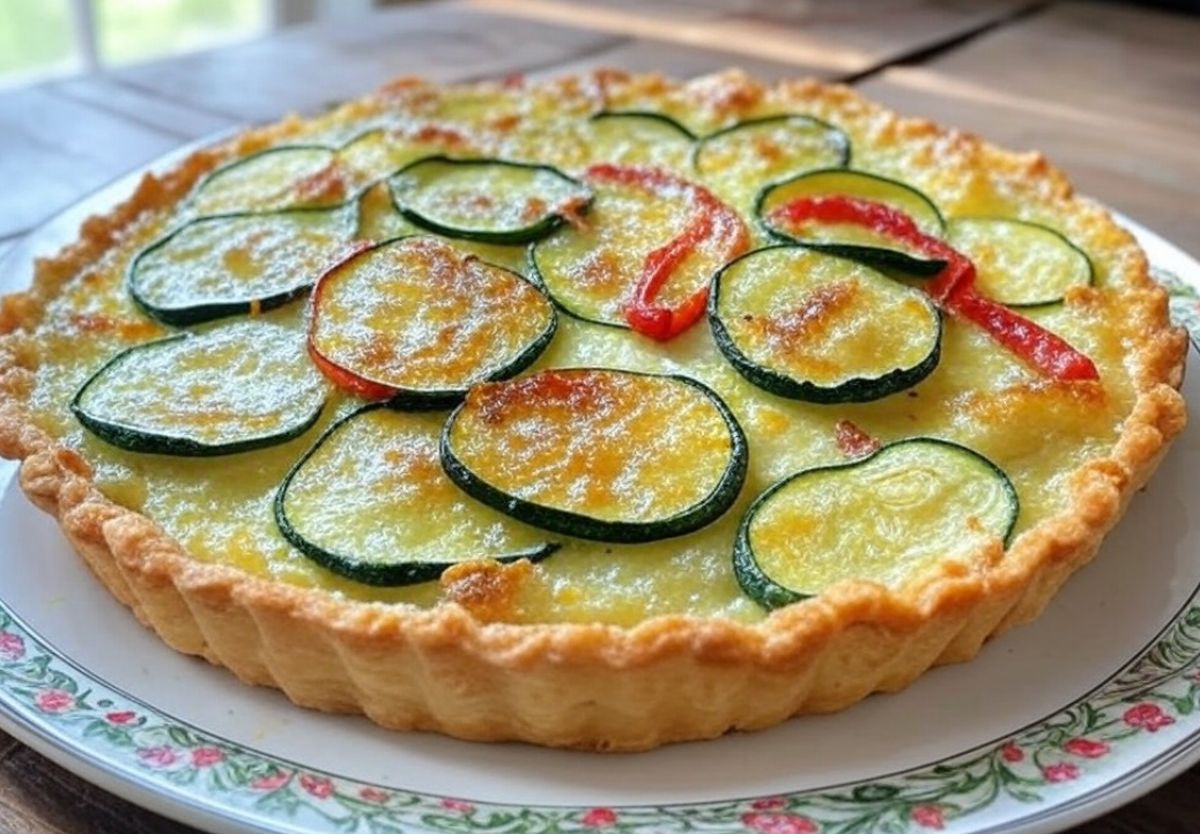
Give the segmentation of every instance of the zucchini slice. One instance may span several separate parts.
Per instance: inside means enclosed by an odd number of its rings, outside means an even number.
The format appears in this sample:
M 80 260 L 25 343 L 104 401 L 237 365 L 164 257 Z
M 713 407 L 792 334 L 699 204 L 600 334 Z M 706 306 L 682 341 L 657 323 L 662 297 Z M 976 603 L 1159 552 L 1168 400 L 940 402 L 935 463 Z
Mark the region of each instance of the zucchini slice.
M 222 215 L 193 219 L 142 250 L 131 262 L 126 282 L 132 298 L 151 316 L 169 325 L 189 325 L 231 315 L 278 307 L 305 292 L 354 237 L 357 225 L 357 201 L 330 209 L 293 209 L 277 212 Z
M 879 399 L 916 384 L 932 372 L 939 362 L 942 330 L 940 313 L 927 294 L 891 279 L 864 264 L 794 245 L 778 245 L 750 252 L 731 262 L 715 276 L 709 298 L 709 317 L 716 344 L 734 367 L 753 384 L 779 396 L 819 403 L 863 402 Z
M 691 131 L 672 118 L 664 114 L 650 111 L 603 111 L 593 115 L 587 123 L 587 142 L 591 160 L 627 164 L 652 165 L 679 169 L 685 165 L 696 138 Z
M 910 216 L 922 232 L 939 238 L 944 234 L 945 224 L 940 211 L 928 197 L 910 186 L 895 180 L 864 172 L 841 168 L 830 168 L 810 172 L 764 186 L 756 198 L 754 213 L 766 231 L 778 239 L 862 261 L 881 268 L 892 269 L 916 275 L 932 275 L 941 270 L 945 264 L 876 231 L 856 224 L 829 224 L 810 222 L 797 229 L 774 217 L 772 213 L 796 199 L 829 196 L 846 196 L 879 202 L 901 210 Z
M 304 205 L 310 207 L 329 206 L 343 202 L 346 194 L 322 193 L 322 189 L 312 189 L 307 195 L 303 187 L 306 182 L 315 182 L 322 174 L 336 165 L 336 152 L 322 145 L 289 145 L 270 148 L 233 161 L 209 173 L 196 187 L 189 200 L 188 207 L 195 216 L 209 216 L 234 212 L 273 211 Z
M 364 190 L 360 197 L 360 220 L 357 237 L 362 242 L 380 243 L 401 237 L 415 235 L 429 235 L 427 231 L 413 224 L 397 211 L 394 205 L 386 182 L 379 182 Z M 523 275 L 528 272 L 528 255 L 526 246 L 485 243 L 459 239 L 441 238 L 465 255 L 472 254 L 485 261 Z
M 533 245 L 530 250 L 532 277 L 544 286 L 561 310 L 580 320 L 622 328 L 629 328 L 624 311 L 633 298 L 648 255 L 683 233 L 695 210 L 684 191 L 668 198 L 644 189 L 596 183 L 596 198 L 591 207 L 586 228 L 570 227 Z M 714 272 L 723 265 L 726 257 L 713 246 L 702 246 L 692 253 L 671 276 L 656 300 L 665 307 L 675 307 L 706 284 Z
M 454 159 L 443 156 L 431 156 L 413 162 L 394 174 L 389 181 L 393 198 L 399 211 L 414 223 L 424 228 L 447 236 L 494 243 L 524 243 L 546 236 L 563 223 L 565 218 L 585 211 L 591 199 L 591 193 L 583 184 L 550 166 L 491 159 Z
M 333 425 L 293 467 L 275 495 L 274 512 L 277 525 L 284 537 L 306 556 L 330 571 L 362 583 L 377 586 L 405 585 L 437 579 L 445 569 L 460 561 L 486 559 L 509 562 L 521 559 L 541 560 L 559 548 L 535 530 L 528 529 L 463 495 L 445 476 L 438 462 L 438 441 L 442 420 L 439 416 L 398 412 L 378 404 L 366 405 Z
M 551 531 L 580 538 L 625 543 L 650 541 L 682 535 L 704 527 L 725 513 L 737 497 L 746 476 L 748 456 L 746 438 L 730 410 L 713 391 L 691 378 L 592 368 L 547 370 L 522 379 L 474 387 L 446 423 L 441 444 L 442 463 L 448 476 L 469 495 L 521 521 Z
M 1036 307 L 1060 303 L 1071 287 L 1092 285 L 1094 278 L 1094 267 L 1087 255 L 1059 232 L 1041 225 L 1012 219 L 973 217 L 952 219 L 948 229 L 948 242 L 970 259 L 977 269 L 977 285 L 984 296 L 1012 307 Z
M 693 147 L 692 164 L 696 172 L 705 177 L 742 183 L 750 182 L 761 183 L 811 170 L 846 166 L 850 164 L 851 146 L 849 138 L 842 130 L 824 121 L 805 115 L 777 115 L 743 121 L 715 132 L 703 138 Z
M 84 383 L 71 402 L 72 411 L 83 426 L 106 442 L 129 451 L 193 457 L 227 455 L 282 443 L 307 431 L 319 418 L 326 396 L 326 386 L 305 355 L 303 340 L 295 331 L 260 320 L 243 320 L 197 334 L 184 333 L 129 348 L 117 354 Z
M 747 595 L 769 610 L 814 596 L 838 581 L 854 579 L 898 586 L 915 572 L 943 559 L 967 553 L 989 538 L 1008 543 L 1020 509 L 1017 493 L 1005 473 L 985 457 L 962 446 L 935 438 L 914 438 L 887 445 L 872 455 L 849 463 L 803 470 L 775 484 L 753 502 L 741 522 L 734 546 L 733 563 L 737 579 Z
M 459 251 L 449 243 L 427 235 L 413 235 L 381 243 L 355 253 L 325 273 L 314 291 L 309 340 L 310 352 L 320 369 L 336 384 L 364 398 L 391 398 L 395 406 L 407 408 L 444 408 L 459 402 L 474 383 L 511 377 L 530 365 L 549 345 L 558 324 L 553 304 L 538 288 L 518 274 Z

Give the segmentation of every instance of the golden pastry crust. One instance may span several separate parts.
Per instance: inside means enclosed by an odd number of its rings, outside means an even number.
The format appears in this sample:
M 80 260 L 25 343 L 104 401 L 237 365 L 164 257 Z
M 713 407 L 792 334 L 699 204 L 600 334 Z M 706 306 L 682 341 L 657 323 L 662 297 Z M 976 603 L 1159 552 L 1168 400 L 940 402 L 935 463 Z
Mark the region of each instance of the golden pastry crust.
M 1187 417 L 1179 392 L 1187 338 L 1168 322 L 1165 294 L 1150 280 L 1145 256 L 1101 207 L 1075 196 L 1065 178 L 1038 154 L 1015 154 L 923 120 L 900 118 L 843 87 L 785 81 L 771 95 L 899 145 L 969 184 L 976 175 L 1076 217 L 1117 252 L 1128 290 L 1121 299 L 1134 330 L 1144 335 L 1127 358 L 1137 400 L 1108 456 L 1091 460 L 1069 475 L 1070 495 L 1062 511 L 1020 535 L 1007 552 L 944 563 L 894 591 L 864 580 L 839 583 L 813 600 L 776 611 L 759 624 L 677 615 L 655 617 L 629 628 L 597 624 L 518 625 L 495 622 L 520 575 L 467 564 L 444 579 L 450 600 L 430 610 L 338 599 L 327 592 L 269 581 L 226 566 L 198 562 L 148 518 L 111 502 L 96 488 L 88 462 L 33 424 L 25 405 L 36 362 L 21 340 L 64 285 L 94 264 L 143 213 L 176 203 L 216 164 L 294 135 L 302 123 L 295 118 L 196 153 L 163 177 L 146 175 L 130 200 L 83 225 L 79 241 L 36 265 L 35 286 L 0 303 L 0 455 L 23 460 L 19 482 L 35 504 L 56 516 L 72 545 L 111 592 L 173 648 L 226 667 L 247 683 L 278 687 L 299 705 L 328 711 L 362 713 L 387 728 L 432 730 L 467 739 L 526 741 L 544 745 L 609 750 L 641 750 L 672 741 L 713 737 L 732 729 L 762 729 L 799 713 L 838 710 L 876 691 L 900 690 L 934 664 L 968 660 L 990 636 L 1035 618 L 1070 574 L 1089 561 L 1135 491 L 1147 480 Z M 547 82 L 565 89 L 618 83 L 660 90 L 685 89 L 717 108 L 743 108 L 764 96 L 764 88 L 739 73 L 724 73 L 680 85 L 658 77 L 605 72 Z M 345 111 L 368 113 L 390 95 L 419 96 L 429 86 L 403 78 Z

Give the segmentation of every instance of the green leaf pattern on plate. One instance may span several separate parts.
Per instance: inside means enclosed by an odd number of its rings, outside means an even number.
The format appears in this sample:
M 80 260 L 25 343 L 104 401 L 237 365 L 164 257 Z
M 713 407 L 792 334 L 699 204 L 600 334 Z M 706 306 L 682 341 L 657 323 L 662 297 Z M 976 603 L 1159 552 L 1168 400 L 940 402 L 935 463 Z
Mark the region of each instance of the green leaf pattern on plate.
M 894 834 L 961 827 L 971 816 L 1003 803 L 1042 804 L 1073 782 L 1079 790 L 1100 786 L 1122 774 L 1121 754 L 1152 733 L 1182 734 L 1200 706 L 1200 608 L 1196 598 L 1147 651 L 1090 696 L 1015 735 L 982 748 L 878 780 L 786 795 L 691 805 L 574 808 L 501 805 L 396 790 L 315 771 L 236 744 L 187 725 L 92 678 L 47 647 L 0 604 L 0 706 L 36 724 L 47 725 L 73 745 L 87 749 L 110 770 L 135 777 L 166 793 L 202 800 L 220 812 L 269 826 L 272 822 L 307 826 L 317 831 L 383 834 L 390 832 L 494 832 L 498 834 L 566 834 L 601 830 L 623 834 L 745 831 L 760 834 Z
M 1157 266 L 1151 266 L 1151 277 L 1167 291 L 1170 313 L 1173 321 L 1186 329 L 1193 345 L 1200 351 L 1200 294 L 1195 287 L 1184 281 L 1172 272 Z

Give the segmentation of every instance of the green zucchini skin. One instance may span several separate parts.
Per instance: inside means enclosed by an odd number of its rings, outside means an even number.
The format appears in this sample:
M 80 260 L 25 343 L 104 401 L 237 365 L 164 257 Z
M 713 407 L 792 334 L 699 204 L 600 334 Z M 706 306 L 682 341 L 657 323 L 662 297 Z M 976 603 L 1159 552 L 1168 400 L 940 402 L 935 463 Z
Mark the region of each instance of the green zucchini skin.
M 965 223 L 1006 225 L 1029 229 L 1033 232 L 1050 236 L 1061 246 L 1077 255 L 1085 266 L 1085 280 L 1077 286 L 1095 286 L 1095 266 L 1090 257 L 1083 249 L 1057 230 L 1042 224 L 1010 218 L 987 216 L 965 216 L 952 218 L 948 223 L 947 234 L 951 239 L 957 225 Z M 1065 300 L 1065 295 L 1059 294 L 1030 301 L 1018 301 L 1002 298 L 992 299 L 1014 309 L 1048 309 L 1059 305 Z
M 696 134 L 675 119 L 668 115 L 660 112 L 647 110 L 604 110 L 593 114 L 589 120 L 594 122 L 611 119 L 636 118 L 650 119 L 660 122 L 679 133 L 681 137 L 694 142 L 697 138 Z
M 550 288 L 539 267 L 537 257 L 539 241 L 534 241 L 528 245 L 526 262 L 528 278 L 551 299 L 557 311 L 575 320 L 603 327 L 631 331 L 630 325 L 621 321 L 609 321 L 588 316 L 563 303 Z
M 144 258 L 170 243 L 175 237 L 196 224 L 218 222 L 225 219 L 247 217 L 269 217 L 275 215 L 347 211 L 347 242 L 356 234 L 360 221 L 360 198 L 356 195 L 343 203 L 330 207 L 306 208 L 293 208 L 267 212 L 237 212 L 199 217 L 178 226 L 137 253 L 130 261 L 126 270 L 125 283 L 128 294 L 141 310 L 158 321 L 174 327 L 185 327 L 237 315 L 250 314 L 256 306 L 260 312 L 283 306 L 305 295 L 315 283 L 317 275 L 278 292 L 250 300 L 216 301 L 184 307 L 165 307 L 152 303 L 139 289 L 137 275 L 138 266 Z
M 690 165 L 697 173 L 701 173 L 700 158 L 706 144 L 710 141 L 747 128 L 794 120 L 803 120 L 825 129 L 834 137 L 840 153 L 840 158 L 836 162 L 836 167 L 849 167 L 852 159 L 852 144 L 848 136 L 843 130 L 824 120 L 804 114 L 782 114 L 748 119 L 723 128 L 699 138 L 692 150 Z
M 509 244 L 524 244 L 543 238 L 562 226 L 566 219 L 560 214 L 552 213 L 527 226 L 507 231 L 491 231 L 479 229 L 465 229 L 440 223 L 407 206 L 394 185 L 395 178 L 418 166 L 434 162 L 469 167 L 500 165 L 516 169 L 547 172 L 575 186 L 582 192 L 588 195 L 585 207 L 591 203 L 591 192 L 584 183 L 550 165 L 518 162 L 493 158 L 460 159 L 441 155 L 432 155 L 415 160 L 396 171 L 388 179 L 390 192 L 397 211 L 415 225 L 443 236 L 486 243 Z
M 404 411 L 431 411 L 451 409 L 460 404 L 470 387 L 434 391 L 408 390 L 402 389 L 385 403 L 393 408 Z M 497 382 L 514 377 L 531 366 L 549 346 L 557 333 L 558 323 L 558 315 L 552 315 L 547 328 L 516 357 L 508 364 L 487 377 L 483 382 Z
M 798 591 L 787 587 L 775 581 L 759 566 L 750 543 L 750 527 L 757 513 L 779 492 L 798 479 L 816 473 L 836 471 L 851 471 L 876 457 L 887 450 L 904 444 L 917 443 L 936 444 L 969 456 L 996 475 L 1002 485 L 1011 510 L 1009 524 L 1002 537 L 1005 548 L 1011 541 L 1019 513 L 1020 501 L 1015 488 L 1005 472 L 989 459 L 969 448 L 953 442 L 934 437 L 918 437 L 896 441 L 886 445 L 869 455 L 849 462 L 811 468 L 799 471 L 775 483 L 753 501 L 745 512 L 735 537 L 732 560 L 737 581 L 747 596 L 769 611 L 814 597 L 822 590 Z
M 236 169 L 262 158 L 284 152 L 305 151 L 330 153 L 330 160 L 335 158 L 337 148 L 314 143 L 300 143 L 269 147 L 230 161 L 210 172 L 201 178 L 183 205 L 185 208 L 194 206 L 199 200 L 205 190 Z M 338 203 L 306 207 L 310 208 L 329 208 Z M 231 212 L 217 212 L 201 216 L 217 216 Z
M 278 529 L 285 539 L 299 551 L 322 567 L 336 574 L 363 584 L 379 587 L 391 587 L 415 584 L 437 580 L 445 570 L 454 565 L 454 561 L 436 562 L 374 563 L 323 548 L 305 538 L 288 519 L 285 506 L 287 490 L 299 471 L 324 442 L 347 423 L 362 414 L 378 409 L 391 407 L 390 403 L 371 403 L 356 410 L 332 424 L 290 469 L 277 491 L 273 503 L 273 512 Z M 497 557 L 496 562 L 510 563 L 525 559 L 535 563 L 544 560 L 560 548 L 560 543 L 551 542 L 534 548 Z
M 304 434 L 319 420 L 325 405 L 324 401 L 304 420 L 276 433 L 241 440 L 210 444 L 188 438 L 154 433 L 92 415 L 81 404 L 86 392 L 112 368 L 134 354 L 191 338 L 195 334 L 179 333 L 165 338 L 133 346 L 117 353 L 88 378 L 72 399 L 69 406 L 76 419 L 89 431 L 109 444 L 126 451 L 184 457 L 215 457 L 245 452 L 281 444 Z
M 916 385 L 930 375 L 940 363 L 944 327 L 942 313 L 930 299 L 924 299 L 928 309 L 932 311 L 937 330 L 933 348 L 918 364 L 905 368 L 897 368 L 878 377 L 853 377 L 835 386 L 823 386 L 809 381 L 796 379 L 756 363 L 739 348 L 722 318 L 719 310 L 722 279 L 729 270 L 742 261 L 768 251 L 798 248 L 793 244 L 777 244 L 748 252 L 731 261 L 715 274 L 710 288 L 707 313 L 714 340 L 719 350 L 739 373 L 757 387 L 782 397 L 820 404 L 864 403 L 880 399 Z
M 805 243 L 797 239 L 775 234 L 776 239 L 792 242 L 814 250 L 864 263 L 882 269 L 917 277 L 933 277 L 945 268 L 946 261 L 939 259 L 923 259 L 914 257 L 898 251 L 850 244 L 821 244 Z
M 806 177 L 834 173 L 842 173 L 869 178 L 904 190 L 918 198 L 937 217 L 943 235 L 946 227 L 946 221 L 940 210 L 929 197 L 906 183 L 887 177 L 846 168 L 823 168 L 806 172 L 769 183 L 762 187 L 755 197 L 753 213 L 761 229 L 770 237 L 781 242 L 798 244 L 808 248 L 851 259 L 886 270 L 893 270 L 909 275 L 921 277 L 933 276 L 946 267 L 946 260 L 921 258 L 897 250 L 851 243 L 826 243 L 806 241 L 771 224 L 764 213 L 764 204 L 774 190 Z
M 507 273 L 542 292 L 551 303 L 551 315 L 546 328 L 516 356 L 509 363 L 498 369 L 479 382 L 494 382 L 514 377 L 532 365 L 551 344 L 558 330 L 557 306 L 539 281 L 499 265 L 479 259 L 484 265 Z M 450 409 L 459 404 L 465 396 L 470 386 L 449 389 L 427 390 L 398 388 L 396 393 L 384 403 L 398 411 L 433 411 Z M 373 252 L 410 238 L 418 238 L 422 235 L 403 235 L 371 245 L 357 252 L 351 257 L 338 264 L 333 270 L 340 269 Z M 368 382 L 395 387 L 388 383 L 366 378 Z M 318 290 L 314 302 L 319 303 L 321 294 Z M 327 274 L 326 279 L 332 276 L 332 270 Z
M 518 498 L 492 485 L 466 466 L 454 453 L 450 440 L 451 428 L 466 404 L 459 405 L 447 420 L 441 437 L 440 450 L 442 466 L 448 477 L 471 497 L 518 520 L 549 531 L 582 539 L 625 544 L 643 543 L 681 536 L 699 530 L 721 517 L 734 503 L 745 481 L 748 469 L 749 451 L 746 436 L 732 412 L 716 393 L 699 381 L 680 375 L 622 371 L 635 376 L 664 378 L 696 388 L 713 403 L 731 436 L 730 460 L 721 478 L 709 495 L 692 507 L 670 518 L 651 523 L 602 520 L 571 511 L 541 505 Z

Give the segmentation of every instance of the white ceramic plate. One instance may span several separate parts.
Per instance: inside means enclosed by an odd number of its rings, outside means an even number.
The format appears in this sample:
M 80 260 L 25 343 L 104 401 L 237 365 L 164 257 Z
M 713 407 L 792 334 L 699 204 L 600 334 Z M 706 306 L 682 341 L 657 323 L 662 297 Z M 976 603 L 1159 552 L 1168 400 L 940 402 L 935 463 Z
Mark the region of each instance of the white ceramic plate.
M 632 755 L 602 755 L 460 742 L 433 735 L 386 733 L 362 719 L 322 715 L 294 707 L 280 693 L 243 686 L 225 671 L 170 651 L 106 593 L 73 555 L 52 520 L 32 507 L 14 483 L 12 463 L 0 473 L 0 714 L 2 728 L 81 776 L 148 808 L 214 832 L 566 832 L 578 831 L 803 833 L 820 831 L 899 832 L 933 829 L 960 832 L 1042 832 L 1062 829 L 1128 801 L 1200 759 L 1200 522 L 1192 524 L 1191 502 L 1200 489 L 1200 426 L 1194 423 L 1177 442 L 1147 491 L 1139 495 L 1095 561 L 1071 581 L 1038 622 L 993 641 L 973 662 L 934 670 L 899 695 L 876 696 L 840 714 L 799 719 L 770 730 Z M 92 197 L 15 248 L 0 268 L 3 290 L 24 284 L 32 255 L 73 238 L 81 218 L 129 192 L 127 179 Z M 1156 265 L 1177 275 L 1178 313 L 1194 316 L 1200 264 L 1144 228 L 1129 221 Z M 1185 389 L 1190 403 L 1200 404 L 1200 380 L 1192 374 Z

